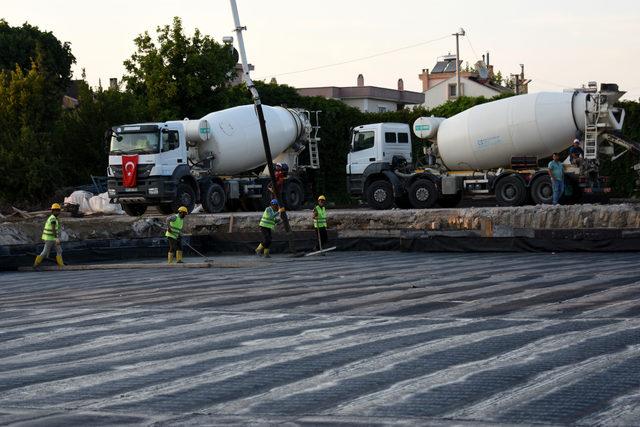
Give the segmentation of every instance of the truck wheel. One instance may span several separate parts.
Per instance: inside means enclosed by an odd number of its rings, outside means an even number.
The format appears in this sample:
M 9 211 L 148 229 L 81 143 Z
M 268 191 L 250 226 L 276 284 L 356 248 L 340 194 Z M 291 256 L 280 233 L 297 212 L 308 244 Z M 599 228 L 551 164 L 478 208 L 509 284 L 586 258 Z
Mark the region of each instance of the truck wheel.
M 183 182 L 178 184 L 176 198 L 172 205 L 173 207 L 173 212 L 177 212 L 178 208 L 181 206 L 185 206 L 190 213 L 194 209 L 196 197 L 195 192 L 191 186 Z
M 539 176 L 534 182 L 531 186 L 531 197 L 535 205 L 536 204 L 551 204 L 553 200 L 553 189 L 551 181 L 548 176 Z
M 509 176 L 500 180 L 496 186 L 495 191 L 496 200 L 500 206 L 520 206 L 525 203 L 527 196 L 526 188 L 522 180 L 514 176 Z
M 125 212 L 130 216 L 141 216 L 145 213 L 147 209 L 147 205 L 141 204 L 122 204 L 122 207 Z
M 164 203 L 157 206 L 158 210 L 161 214 L 168 215 L 175 213 L 171 204 L 169 203 Z
M 211 183 L 206 189 L 204 193 L 204 198 L 202 203 L 204 210 L 208 213 L 218 213 L 223 211 L 225 207 L 226 201 L 226 195 L 224 189 L 220 184 L 216 183 Z
M 287 210 L 297 210 L 301 209 L 304 203 L 304 190 L 298 182 L 292 181 L 287 181 L 284 186 L 282 195 L 284 204 Z
M 369 185 L 366 190 L 366 199 L 369 206 L 374 209 L 379 210 L 387 209 L 391 208 L 394 202 L 392 183 L 382 180 L 378 180 Z
M 454 208 L 462 201 L 463 195 L 461 191 L 460 191 L 453 195 L 440 195 L 437 202 L 438 205 L 443 208 Z
M 436 186 L 432 181 L 425 179 L 417 179 L 409 188 L 408 196 L 412 207 L 420 209 L 431 208 L 437 202 L 438 196 L 438 191 Z

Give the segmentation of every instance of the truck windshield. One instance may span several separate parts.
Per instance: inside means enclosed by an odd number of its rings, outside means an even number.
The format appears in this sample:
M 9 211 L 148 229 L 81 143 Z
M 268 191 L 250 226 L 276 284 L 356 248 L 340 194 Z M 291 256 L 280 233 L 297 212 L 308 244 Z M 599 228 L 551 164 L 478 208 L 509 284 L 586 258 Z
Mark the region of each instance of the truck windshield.
M 139 132 L 135 133 L 113 133 L 110 145 L 110 155 L 141 154 L 154 154 L 159 152 L 159 137 L 158 133 L 144 133 Z

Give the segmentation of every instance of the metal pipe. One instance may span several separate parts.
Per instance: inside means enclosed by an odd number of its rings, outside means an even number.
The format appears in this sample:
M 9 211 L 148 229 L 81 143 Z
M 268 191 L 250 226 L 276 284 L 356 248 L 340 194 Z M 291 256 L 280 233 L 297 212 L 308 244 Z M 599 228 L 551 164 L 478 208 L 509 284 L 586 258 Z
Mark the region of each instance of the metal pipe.
M 254 103 L 260 127 L 263 144 L 273 192 L 280 203 L 282 203 L 281 193 L 277 189 L 272 157 L 264 115 L 259 94 L 250 76 L 250 72 L 245 49 L 242 31 L 247 29 L 241 26 L 236 1 L 230 0 L 235 27 L 235 31 L 238 43 L 240 57 L 243 69 L 243 78 L 252 96 Z M 286 211 L 281 213 L 281 217 L 284 226 L 289 238 L 289 247 L 291 252 L 295 253 L 295 248 L 288 218 Z

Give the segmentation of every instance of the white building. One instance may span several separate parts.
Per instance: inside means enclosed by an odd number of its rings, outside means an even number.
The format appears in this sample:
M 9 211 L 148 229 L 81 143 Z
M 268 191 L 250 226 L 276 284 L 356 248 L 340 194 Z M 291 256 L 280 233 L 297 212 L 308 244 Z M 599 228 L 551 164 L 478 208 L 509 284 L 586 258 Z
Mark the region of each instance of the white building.
M 431 72 L 427 69 L 423 69 L 419 77 L 422 82 L 423 89 L 425 96 L 424 106 L 428 109 L 441 105 L 450 100 L 454 100 L 459 96 L 456 92 L 457 88 L 456 67 L 455 55 L 446 55 L 439 59 Z M 493 75 L 493 66 L 481 64 L 485 67 L 482 77 L 480 72 L 474 70 L 470 71 L 460 71 L 460 96 L 465 96 L 476 97 L 483 96 L 489 98 L 505 93 L 510 93 L 514 92 L 510 88 L 497 85 L 491 82 L 491 78 Z M 462 61 L 458 64 L 461 65 Z
M 333 86 L 325 87 L 321 87 L 301 88 L 297 89 L 298 93 L 303 96 L 321 96 L 325 98 L 336 99 L 341 101 L 364 112 L 377 112 L 396 111 L 402 109 L 406 106 L 422 104 L 425 98 L 422 92 L 405 91 L 402 79 L 398 79 L 398 89 L 391 89 L 364 85 L 364 78 L 361 73 L 357 79 L 357 86 L 345 87 L 337 87 Z

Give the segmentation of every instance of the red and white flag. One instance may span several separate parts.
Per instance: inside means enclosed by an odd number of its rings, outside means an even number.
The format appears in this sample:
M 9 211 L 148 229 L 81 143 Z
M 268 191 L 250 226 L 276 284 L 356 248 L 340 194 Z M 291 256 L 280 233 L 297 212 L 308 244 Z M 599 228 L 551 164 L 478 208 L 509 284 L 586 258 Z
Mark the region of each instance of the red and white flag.
M 137 183 L 137 173 L 138 157 L 137 153 L 136 155 L 128 155 L 122 156 L 123 184 L 124 188 L 131 188 L 136 187 Z

